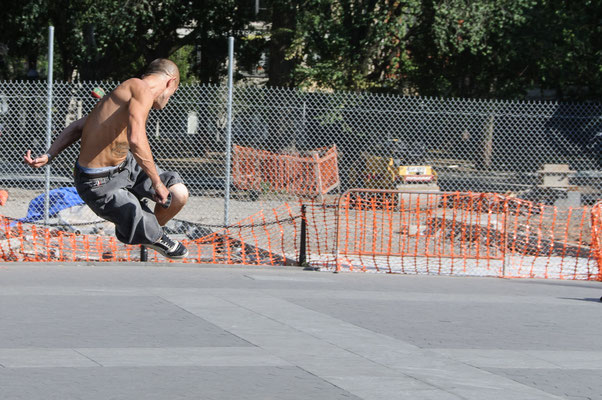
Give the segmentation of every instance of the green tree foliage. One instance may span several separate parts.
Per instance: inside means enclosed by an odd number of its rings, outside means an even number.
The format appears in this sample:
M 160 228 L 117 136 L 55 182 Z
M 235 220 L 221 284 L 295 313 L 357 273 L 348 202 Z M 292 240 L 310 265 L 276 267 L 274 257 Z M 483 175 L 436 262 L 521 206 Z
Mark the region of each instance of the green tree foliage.
M 409 46 L 416 67 L 411 76 L 414 85 L 420 88 L 421 93 L 431 95 L 446 95 L 468 97 L 511 96 L 525 90 L 526 71 L 529 60 L 525 56 L 529 48 L 527 30 L 531 21 L 530 13 L 537 5 L 535 0 L 490 0 L 475 2 L 468 0 L 448 0 L 437 4 L 424 2 L 422 10 L 423 28 Z M 431 79 L 434 72 L 438 79 Z
M 227 55 L 227 36 L 231 35 L 240 36 L 250 14 L 250 9 L 244 2 L 231 0 L 222 1 L 214 0 L 203 1 L 157 0 L 122 1 L 116 0 L 93 0 L 77 24 L 66 24 L 73 27 L 73 31 L 66 34 L 76 36 L 81 40 L 65 51 L 80 57 L 78 65 L 85 66 L 81 71 L 83 79 L 104 79 L 108 77 L 120 80 L 130 76 L 134 70 L 139 74 L 149 62 L 160 57 L 169 57 L 184 46 L 194 46 L 196 51 L 189 50 L 187 57 L 180 57 L 180 61 L 191 64 L 190 69 L 201 81 L 210 82 L 218 80 L 223 71 L 224 61 Z M 56 25 L 61 24 L 60 15 L 56 15 Z M 201 54 L 200 61 L 195 55 Z
M 335 89 L 358 90 L 386 90 L 391 88 L 391 76 L 399 71 L 391 71 L 392 65 L 400 71 L 412 69 L 407 63 L 408 57 L 404 50 L 416 26 L 421 1 L 415 0 L 403 2 L 396 0 L 305 0 L 300 5 L 296 35 L 289 57 L 299 59 L 295 73 L 298 80 L 305 85 L 316 85 Z
M 25 78 L 27 72 L 31 67 L 35 68 L 39 57 L 47 43 L 45 36 L 47 31 L 43 28 L 47 26 L 44 6 L 38 2 L 20 2 L 13 1 L 3 4 L 0 9 L 0 78 Z
M 208 82 L 217 83 L 225 76 L 227 64 L 228 46 L 227 40 L 229 36 L 234 36 L 236 47 L 236 53 L 240 52 L 240 46 L 245 43 L 242 38 L 247 36 L 246 28 L 253 15 L 253 2 L 242 0 L 198 0 L 192 3 L 195 28 L 191 38 L 197 49 L 198 56 L 193 64 L 193 72 L 201 82 Z
M 255 69 L 262 53 L 268 55 L 267 69 L 269 86 L 297 86 L 442 96 L 520 98 L 530 89 L 552 90 L 561 99 L 599 99 L 602 92 L 602 0 L 380 0 L 263 0 L 260 15 L 255 15 L 253 0 L 233 0 L 24 0 L 6 2 L 0 10 L 0 79 L 22 78 L 45 60 L 47 25 L 55 25 L 55 77 L 70 80 L 76 70 L 80 79 L 124 79 L 140 72 L 156 57 L 174 57 L 183 70 L 184 79 L 221 83 L 226 72 L 227 36 L 235 36 L 237 64 L 242 71 Z M 258 19 L 264 22 L 264 31 L 249 23 Z
M 185 68 L 205 82 L 218 81 L 224 70 L 227 53 L 227 36 L 241 37 L 251 15 L 251 3 L 240 0 L 199 0 L 193 1 L 169 0 L 82 0 L 75 2 L 68 0 L 27 0 L 20 4 L 16 3 L 1 12 L 3 20 L 10 22 L 0 27 L 0 42 L 8 46 L 4 60 L 17 60 L 30 58 L 29 53 L 37 55 L 45 53 L 47 26 L 51 24 L 55 26 L 55 47 L 60 64 L 55 76 L 70 80 L 74 70 L 78 70 L 81 79 L 108 79 L 121 80 L 141 72 L 148 63 L 157 57 L 168 57 L 185 47 L 189 53 L 185 56 L 179 55 L 179 60 L 188 64 Z M 1 73 L 8 78 L 15 77 L 6 67 Z
M 552 89 L 560 99 L 599 98 L 601 83 L 600 67 L 602 59 L 600 34 L 602 30 L 602 4 L 599 0 L 570 2 L 558 0 L 497 0 L 473 2 L 468 0 L 447 0 L 427 11 L 429 29 L 411 47 L 418 67 L 413 75 L 414 83 L 423 94 L 481 97 L 514 98 L 523 96 L 528 88 Z
M 535 87 L 556 90 L 560 99 L 599 99 L 602 94 L 602 0 L 565 1 L 559 0 L 540 0 L 532 15 L 526 43 L 529 50 L 524 56 L 530 56 L 532 72 L 530 76 Z
M 520 56 L 527 48 L 517 48 L 514 42 L 515 34 L 528 20 L 527 12 L 535 5 L 535 0 L 488 0 L 475 2 L 468 0 L 424 1 L 374 0 L 307 0 L 304 5 L 293 52 L 304 60 L 296 69 L 303 82 L 337 89 L 391 91 L 407 91 L 432 95 L 481 96 L 513 90 L 507 78 L 520 75 Z
M 552 0 L 306 0 L 300 3 L 294 43 L 289 49 L 289 58 L 297 60 L 294 77 L 303 85 L 348 90 L 365 90 L 443 96 L 521 98 L 529 88 L 553 89 L 563 98 L 599 98 L 601 87 L 602 44 L 602 2 L 598 0 L 571 2 Z

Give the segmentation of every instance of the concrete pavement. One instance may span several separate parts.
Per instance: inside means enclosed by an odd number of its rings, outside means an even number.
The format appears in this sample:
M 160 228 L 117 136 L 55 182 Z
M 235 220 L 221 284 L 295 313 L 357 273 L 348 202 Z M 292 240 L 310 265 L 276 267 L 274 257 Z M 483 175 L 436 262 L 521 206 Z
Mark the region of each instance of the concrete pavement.
M 560 399 L 602 399 L 602 323 L 601 282 L 585 282 L 389 275 L 360 273 L 335 274 L 294 268 L 170 265 L 78 264 L 52 265 L 0 263 L 0 399 L 255 399 Z

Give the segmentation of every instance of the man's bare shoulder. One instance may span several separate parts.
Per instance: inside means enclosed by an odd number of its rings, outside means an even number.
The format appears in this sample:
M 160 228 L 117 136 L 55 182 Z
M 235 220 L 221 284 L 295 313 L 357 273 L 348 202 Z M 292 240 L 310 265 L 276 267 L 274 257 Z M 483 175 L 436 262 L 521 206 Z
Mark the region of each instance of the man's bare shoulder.
M 132 78 L 123 82 L 120 86 L 129 91 L 133 97 L 140 100 L 148 98 L 152 98 L 152 94 L 149 85 L 141 79 L 137 78 Z
M 136 78 L 131 78 L 121 83 L 111 94 L 115 101 L 120 102 L 118 103 L 132 104 L 132 100 L 137 104 L 141 104 L 144 108 L 148 106 L 149 110 L 152 106 L 153 98 L 151 90 L 147 83 L 140 79 Z

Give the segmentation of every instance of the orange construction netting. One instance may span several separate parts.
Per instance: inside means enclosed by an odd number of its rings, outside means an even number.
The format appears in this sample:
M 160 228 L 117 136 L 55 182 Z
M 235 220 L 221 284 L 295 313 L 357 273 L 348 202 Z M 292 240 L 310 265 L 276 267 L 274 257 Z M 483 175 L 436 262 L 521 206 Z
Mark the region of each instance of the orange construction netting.
M 337 206 L 335 250 L 329 257 L 322 253 L 323 261 L 336 270 L 352 270 L 459 275 L 572 279 L 600 279 L 600 269 L 592 248 L 592 209 L 588 207 L 560 209 L 555 207 L 495 194 L 381 191 L 352 190 L 340 197 Z
M 286 203 L 275 209 L 260 212 L 234 224 L 227 229 L 221 229 L 204 237 L 193 240 L 182 239 L 183 244 L 189 249 L 189 256 L 185 259 L 177 262 L 192 263 L 239 264 L 266 265 L 291 265 L 299 256 L 298 242 L 294 240 L 298 235 L 297 231 L 300 227 L 300 205 L 294 209 Z M 66 232 L 59 229 L 20 222 L 10 218 L 0 216 L 0 261 L 88 262 L 123 261 L 141 261 L 142 255 L 141 246 L 123 244 L 114 237 Z M 172 262 L 149 248 L 146 261 L 157 262 Z
M 287 193 L 299 195 L 324 195 L 339 185 L 338 160 L 336 145 L 330 148 L 322 148 L 314 150 L 311 156 L 304 156 L 272 153 L 268 151 L 233 145 L 233 182 L 239 189 L 260 191 L 262 190 L 283 191 Z
M 324 201 L 304 200 L 260 212 L 225 229 L 221 229 L 199 239 L 183 241 L 190 251 L 189 257 L 181 262 L 196 263 L 266 265 L 303 265 L 333 271 L 368 271 L 392 273 L 601 280 L 602 205 L 561 209 L 515 198 L 493 194 L 352 190 Z M 139 261 L 141 256 L 140 246 L 123 245 L 113 237 L 77 234 L 0 217 L 0 260 L 64 262 L 73 261 Z M 148 262 L 169 262 L 150 249 Z
M 591 241 L 592 252 L 595 259 L 599 267 L 599 272 L 597 280 L 602 281 L 602 201 L 598 201 L 592 208 L 591 213 L 592 220 Z

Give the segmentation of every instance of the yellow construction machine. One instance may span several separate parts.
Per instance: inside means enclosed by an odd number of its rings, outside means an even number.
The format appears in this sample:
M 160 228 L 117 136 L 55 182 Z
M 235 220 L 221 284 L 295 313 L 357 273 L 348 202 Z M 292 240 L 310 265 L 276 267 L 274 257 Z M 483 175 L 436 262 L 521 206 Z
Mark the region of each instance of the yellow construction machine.
M 425 155 L 424 146 L 420 144 L 413 146 L 412 151 L 410 151 L 396 139 L 392 139 L 389 143 L 390 156 L 380 156 L 372 154 L 364 154 L 366 166 L 364 177 L 364 184 L 366 188 L 375 189 L 392 189 L 418 191 L 438 191 L 439 187 L 437 184 L 437 174 L 433 167 L 425 162 Z

